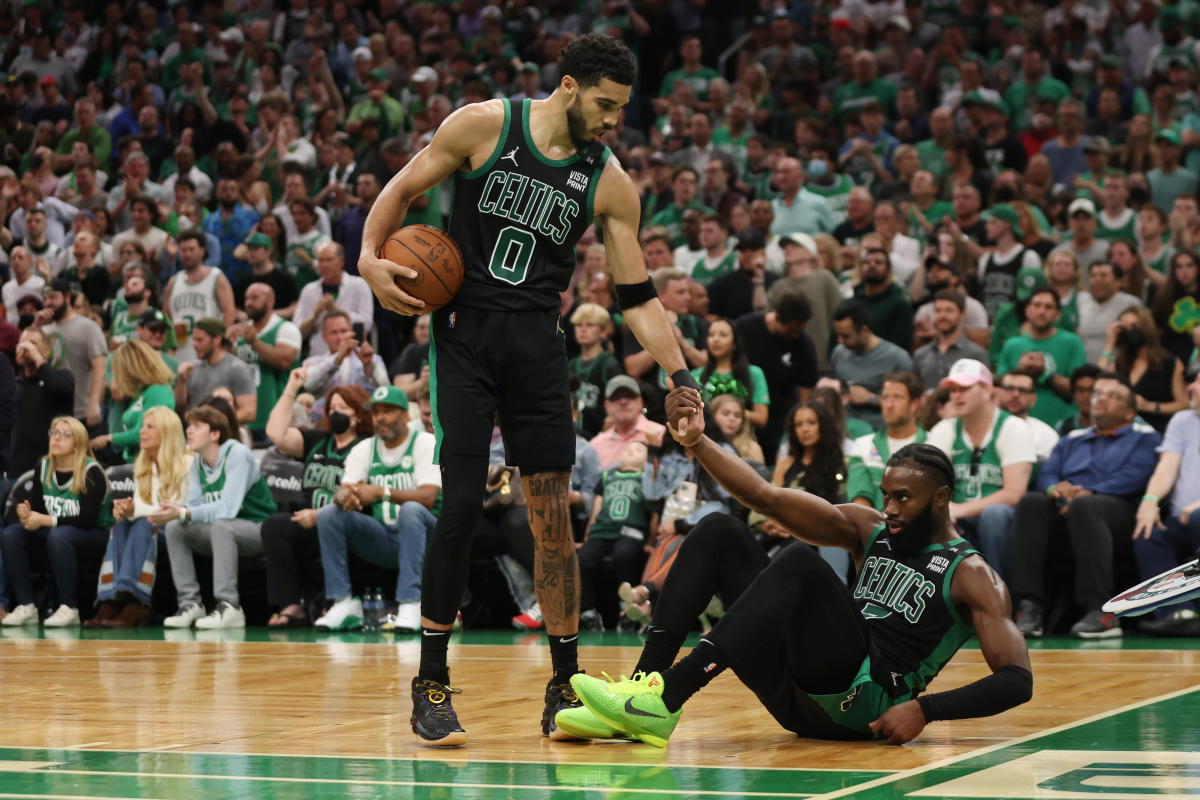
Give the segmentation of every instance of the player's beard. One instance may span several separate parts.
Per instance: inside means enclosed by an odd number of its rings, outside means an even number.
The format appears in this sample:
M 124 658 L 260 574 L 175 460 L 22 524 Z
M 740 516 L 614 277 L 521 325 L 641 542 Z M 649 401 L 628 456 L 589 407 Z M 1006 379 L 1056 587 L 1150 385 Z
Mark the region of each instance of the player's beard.
M 912 519 L 903 525 L 900 533 L 887 536 L 892 549 L 899 552 L 914 553 L 926 547 L 930 544 L 935 532 L 935 520 L 931 501 Z
M 566 111 L 566 117 L 569 136 L 576 151 L 583 151 L 595 140 L 588 128 L 582 109 L 580 98 L 576 99 Z

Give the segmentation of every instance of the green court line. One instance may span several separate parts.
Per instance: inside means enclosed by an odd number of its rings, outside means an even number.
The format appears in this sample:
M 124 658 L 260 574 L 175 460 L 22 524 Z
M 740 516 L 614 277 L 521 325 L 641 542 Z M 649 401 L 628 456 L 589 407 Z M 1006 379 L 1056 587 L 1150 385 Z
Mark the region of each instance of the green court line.
M 227 754 L 0 748 L 0 782 L 6 791 L 42 798 L 69 789 L 84 792 L 76 797 L 167 797 L 293 800 L 358 796 L 362 791 L 420 787 L 424 790 L 453 792 L 454 798 L 494 797 L 499 789 L 509 796 L 538 796 L 553 790 L 555 798 L 626 795 L 637 798 L 695 796 L 718 797 L 806 798 L 838 786 L 853 786 L 880 774 L 876 771 L 784 770 L 654 765 L 460 761 L 421 759 L 375 759 Z
M 1045 749 L 1076 750 L 1142 750 L 1144 742 L 1149 741 L 1155 750 L 1200 751 L 1200 731 L 1192 724 L 1200 713 L 1200 684 L 1123 706 L 1025 736 L 981 748 L 926 765 L 820 795 L 813 800 L 833 800 L 837 798 L 860 798 L 864 800 L 901 797 L 913 791 L 935 785 Z

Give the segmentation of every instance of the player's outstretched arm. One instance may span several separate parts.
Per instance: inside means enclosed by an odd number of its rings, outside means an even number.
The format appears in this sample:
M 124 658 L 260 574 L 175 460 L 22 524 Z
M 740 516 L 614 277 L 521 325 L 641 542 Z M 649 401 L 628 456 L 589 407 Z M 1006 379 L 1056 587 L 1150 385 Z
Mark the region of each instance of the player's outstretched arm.
M 649 279 L 641 248 L 637 237 L 640 220 L 640 199 L 632 180 L 615 159 L 610 158 L 601 177 L 595 200 L 595 212 L 603 231 L 607 260 L 613 276 L 616 296 L 625 320 L 643 346 L 669 376 L 687 368 L 674 328 L 660 302 Z
M 1024 639 L 1012 620 L 1011 601 L 1007 587 L 990 566 L 980 559 L 968 558 L 956 568 L 951 588 L 951 600 L 958 608 L 967 610 L 991 674 L 975 682 L 953 690 L 925 695 L 893 707 L 870 726 L 892 744 L 902 744 L 916 737 L 927 723 L 939 720 L 971 718 L 994 715 L 1026 702 L 1031 698 L 1033 681 L 1028 652 Z
M 452 114 L 442 123 L 430 144 L 415 155 L 403 169 L 391 178 L 374 203 L 365 223 L 358 268 L 383 307 L 400 314 L 413 315 L 422 313 L 424 303 L 401 290 L 394 282 L 395 276 L 416 277 L 417 273 L 410 266 L 381 259 L 378 254 L 386 238 L 403 224 L 410 205 L 413 201 L 477 157 L 486 158 L 500 134 L 504 118 L 503 106 L 498 100 L 464 106 Z
M 862 552 L 862 541 L 858 526 L 836 506 L 810 493 L 777 487 L 765 480 L 741 458 L 703 435 L 704 423 L 697 396 L 691 389 L 677 388 L 667 398 L 668 428 L 672 436 L 690 451 L 714 479 L 742 504 L 777 520 L 801 539 L 814 545 L 842 547 L 854 553 Z M 687 426 L 681 430 L 680 423 L 685 421 Z

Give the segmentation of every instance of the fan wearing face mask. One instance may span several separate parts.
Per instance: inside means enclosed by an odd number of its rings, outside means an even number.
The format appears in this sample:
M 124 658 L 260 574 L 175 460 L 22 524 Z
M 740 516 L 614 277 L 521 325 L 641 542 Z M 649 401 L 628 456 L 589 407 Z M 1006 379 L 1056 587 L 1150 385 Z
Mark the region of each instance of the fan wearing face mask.
M 266 554 L 268 602 L 279 609 L 267 623 L 273 627 L 306 627 L 312 624 L 304 605 L 300 565 L 319 556 L 320 550 L 315 527 L 318 510 L 329 503 L 342 482 L 345 461 L 354 445 L 374 433 L 372 417 L 364 408 L 369 395 L 362 387 L 352 385 L 338 386 L 330 391 L 324 404 L 325 414 L 321 425 L 313 429 L 301 429 L 293 426 L 293 407 L 307 377 L 307 370 L 302 367 L 291 371 L 284 390 L 272 409 L 266 425 L 266 434 L 280 453 L 304 461 L 300 490 L 312 497 L 307 507 L 294 512 L 279 512 L 267 518 L 262 525 L 263 548 Z
M 1164 348 L 1152 316 L 1148 310 L 1141 306 L 1125 310 L 1108 328 L 1105 349 L 1098 362 L 1102 369 L 1114 370 L 1128 378 L 1134 390 L 1136 410 L 1139 416 L 1161 433 L 1173 414 L 1188 407 L 1183 362 Z

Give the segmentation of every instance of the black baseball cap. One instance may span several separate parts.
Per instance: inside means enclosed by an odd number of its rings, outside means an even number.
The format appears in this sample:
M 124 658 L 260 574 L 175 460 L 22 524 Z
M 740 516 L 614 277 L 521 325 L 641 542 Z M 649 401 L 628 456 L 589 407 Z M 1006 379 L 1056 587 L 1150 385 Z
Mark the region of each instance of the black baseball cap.
M 168 327 L 169 321 L 163 312 L 159 309 L 153 308 L 149 308 L 138 317 L 137 325 L 148 328 L 153 328 L 160 327 L 164 329 Z
M 744 250 L 750 250 L 765 249 L 766 245 L 766 240 L 762 232 L 755 228 L 748 227 L 739 232 L 735 249 L 739 251 Z

